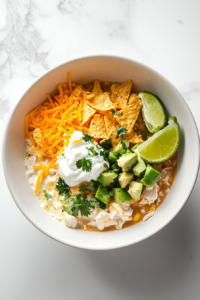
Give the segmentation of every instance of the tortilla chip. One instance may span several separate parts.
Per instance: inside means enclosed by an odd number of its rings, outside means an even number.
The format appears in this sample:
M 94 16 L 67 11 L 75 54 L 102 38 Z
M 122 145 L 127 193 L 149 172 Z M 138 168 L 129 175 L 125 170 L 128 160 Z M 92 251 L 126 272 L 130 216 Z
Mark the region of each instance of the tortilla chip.
M 82 93 L 83 89 L 84 88 L 80 85 L 77 85 L 75 89 L 72 91 L 72 95 L 76 96 L 77 97 Z
M 83 104 L 82 117 L 82 123 L 79 125 L 82 126 L 84 124 L 95 114 L 96 110 L 95 110 L 89 106 L 84 102 Z
M 112 128 L 115 128 L 118 124 L 119 126 L 119 124 L 112 114 L 111 111 L 107 111 L 109 112 L 105 112 L 104 115 L 104 119 L 107 131 L 108 134 L 110 132 Z
M 93 99 L 84 101 L 93 108 L 99 110 L 103 111 L 107 111 L 113 109 L 114 107 L 111 101 L 110 100 L 108 93 L 104 93 L 102 94 L 98 95 Z
M 121 138 L 121 136 L 117 139 L 116 140 L 117 132 L 117 128 L 120 126 L 116 126 L 115 128 L 113 127 L 110 131 L 109 133 L 104 140 L 103 140 L 99 143 L 101 144 L 111 137 L 112 141 L 113 147 L 111 150 L 120 142 Z
M 89 135 L 94 136 L 96 138 L 105 138 L 107 134 L 107 132 L 104 120 L 104 116 L 100 114 L 95 114 L 93 117 L 92 122 L 91 120 L 89 131 Z
M 129 104 L 133 102 L 134 103 L 136 97 L 138 96 L 139 99 L 141 99 L 136 93 L 132 93 L 129 99 L 128 104 Z
M 130 98 L 129 103 L 126 107 L 121 110 L 120 112 L 123 115 L 119 114 L 120 115 L 115 114 L 115 116 L 114 116 L 121 126 L 125 126 L 128 131 L 128 134 L 132 130 L 138 117 L 140 110 L 142 106 L 142 100 L 134 94 L 132 94 Z
M 106 114 L 110 111 L 106 111 L 96 110 L 96 112 L 104 115 L 108 115 Z
M 114 83 L 116 84 L 112 84 L 110 92 L 111 92 L 110 97 L 110 98 L 112 102 L 115 106 L 117 108 L 123 108 L 127 105 L 128 99 L 130 95 L 132 85 L 132 81 L 131 80 L 127 80 L 129 81 L 120 84 Z
M 129 133 L 127 133 L 122 136 L 124 140 L 125 139 L 129 141 L 129 142 L 135 144 L 139 143 L 143 143 L 144 142 L 140 134 L 139 136 L 136 132 L 132 131 Z
M 94 86 L 92 91 L 92 95 L 93 94 L 96 96 L 102 94 L 103 94 L 103 92 L 101 88 L 100 81 L 99 80 L 95 80 L 94 82 Z
M 94 98 L 95 96 L 95 95 L 89 92 L 86 92 L 86 100 L 89 100 Z

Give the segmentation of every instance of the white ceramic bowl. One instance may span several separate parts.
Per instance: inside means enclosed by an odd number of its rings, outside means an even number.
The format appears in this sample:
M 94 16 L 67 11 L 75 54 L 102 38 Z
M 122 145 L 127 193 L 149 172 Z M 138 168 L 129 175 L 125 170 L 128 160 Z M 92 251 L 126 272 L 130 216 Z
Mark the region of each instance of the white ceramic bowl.
M 33 83 L 18 102 L 16 107 L 11 116 L 5 134 L 3 149 L 3 163 L 6 180 L 11 193 L 17 205 L 22 212 L 36 227 L 49 236 L 62 243 L 76 247 L 87 249 L 101 250 L 110 249 L 126 246 L 139 242 L 152 235 L 161 229 L 173 219 L 181 209 L 186 202 L 194 186 L 197 177 L 199 166 L 199 140 L 198 131 L 193 117 L 186 103 L 178 91 L 162 76 L 150 68 L 132 60 L 118 57 L 98 56 L 82 58 L 67 62 L 47 72 Z M 53 219 L 46 211 L 42 209 L 38 200 L 34 195 L 25 176 L 24 159 L 25 155 L 24 128 L 24 116 L 34 108 L 45 100 L 45 94 L 55 92 L 58 84 L 66 81 L 68 71 L 70 71 L 74 82 L 83 83 L 87 83 L 96 79 L 104 81 L 121 82 L 131 79 L 133 83 L 134 90 L 138 92 L 144 90 L 151 91 L 161 98 L 167 110 L 169 116 L 176 116 L 181 126 L 181 141 L 179 149 L 179 156 L 178 169 L 176 179 L 166 199 L 156 212 L 154 217 L 144 223 L 117 231 L 105 232 L 87 232 L 79 230 L 75 230 L 64 227 L 58 221 Z

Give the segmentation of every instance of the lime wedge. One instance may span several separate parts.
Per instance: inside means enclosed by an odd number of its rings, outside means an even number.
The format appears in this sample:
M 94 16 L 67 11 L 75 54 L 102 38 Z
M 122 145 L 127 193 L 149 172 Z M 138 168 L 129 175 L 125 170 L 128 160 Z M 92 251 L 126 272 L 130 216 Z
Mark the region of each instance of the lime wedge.
M 168 119 L 168 126 L 156 133 L 146 141 L 138 146 L 135 150 L 146 162 L 153 163 L 157 163 L 162 162 L 168 159 L 175 153 L 178 148 L 180 141 L 180 127 L 177 121 L 176 117 L 172 117 Z
M 149 92 L 143 91 L 138 94 L 138 96 L 142 99 L 143 105 L 143 107 L 142 111 L 145 124 L 150 133 L 155 133 L 157 132 L 165 126 L 166 122 L 166 114 L 164 108 L 160 99 L 155 95 Z

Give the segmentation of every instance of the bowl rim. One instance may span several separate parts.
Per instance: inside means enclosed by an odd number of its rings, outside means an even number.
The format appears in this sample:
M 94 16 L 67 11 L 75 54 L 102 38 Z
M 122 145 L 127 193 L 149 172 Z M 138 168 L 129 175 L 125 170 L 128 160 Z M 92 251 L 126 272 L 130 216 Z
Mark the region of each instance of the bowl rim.
M 126 57 L 114 55 L 104 55 L 100 54 L 98 55 L 82 56 L 68 60 L 57 65 L 53 67 L 46 71 L 31 83 L 25 91 L 19 98 L 13 108 L 8 120 L 5 128 L 2 146 L 2 162 L 3 166 L 4 174 L 8 188 L 15 203 L 25 217 L 38 229 L 43 233 L 54 240 L 66 245 L 77 248 L 81 249 L 92 250 L 108 250 L 120 248 L 129 246 L 140 242 L 150 237 L 162 229 L 171 222 L 174 217 L 179 213 L 188 200 L 193 190 L 196 183 L 199 171 L 200 165 L 200 137 L 196 121 L 189 106 L 181 94 L 172 83 L 161 74 L 152 68 L 138 61 Z M 198 150 L 197 148 L 198 156 L 198 162 L 196 165 L 196 167 L 193 185 L 189 189 L 184 201 L 177 211 L 173 214 L 171 218 L 166 221 L 162 226 L 159 226 L 145 237 L 138 238 L 135 242 L 128 242 L 121 245 L 105 247 L 101 248 L 93 246 L 89 247 L 87 245 L 83 247 L 78 245 L 77 243 L 68 243 L 61 240 L 54 235 L 49 233 L 44 229 L 43 229 L 35 222 L 29 217 L 25 213 L 22 207 L 15 196 L 15 193 L 12 187 L 10 182 L 6 164 L 6 149 L 8 133 L 15 113 L 20 103 L 31 88 L 39 81 L 48 74 L 57 69 L 69 63 L 81 60 L 93 59 L 91 58 L 99 58 L 116 59 L 133 63 L 146 69 L 153 73 L 159 77 L 165 82 L 169 85 L 172 90 L 179 94 L 183 105 L 185 106 L 190 116 L 192 122 L 195 129 L 195 134 L 198 140 Z

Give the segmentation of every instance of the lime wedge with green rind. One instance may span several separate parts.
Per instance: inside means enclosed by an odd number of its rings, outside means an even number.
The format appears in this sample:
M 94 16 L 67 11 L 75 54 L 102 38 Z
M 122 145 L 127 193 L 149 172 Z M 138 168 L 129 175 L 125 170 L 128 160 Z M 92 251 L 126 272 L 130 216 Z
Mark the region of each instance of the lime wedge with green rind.
M 146 141 L 138 146 L 135 150 L 140 156 L 144 160 L 147 162 L 152 163 L 157 163 L 162 162 L 168 159 L 177 151 L 180 141 L 180 127 L 177 121 L 176 117 L 172 117 L 168 119 L 168 125 L 163 129 L 156 133 Z
M 164 107 L 160 99 L 155 95 L 149 92 L 145 91 L 143 91 L 138 94 L 138 95 L 142 100 L 143 103 L 143 107 L 142 112 L 145 123 L 146 126 L 149 131 L 149 132 L 154 133 L 158 132 L 161 129 L 166 125 L 166 115 Z

